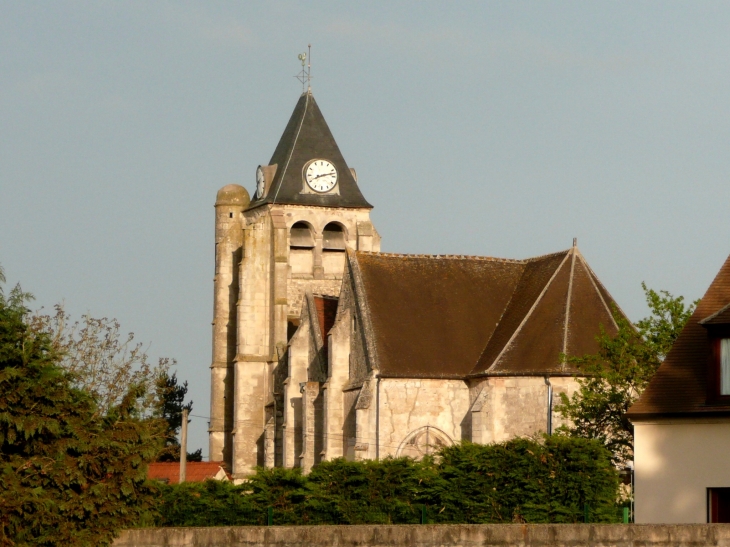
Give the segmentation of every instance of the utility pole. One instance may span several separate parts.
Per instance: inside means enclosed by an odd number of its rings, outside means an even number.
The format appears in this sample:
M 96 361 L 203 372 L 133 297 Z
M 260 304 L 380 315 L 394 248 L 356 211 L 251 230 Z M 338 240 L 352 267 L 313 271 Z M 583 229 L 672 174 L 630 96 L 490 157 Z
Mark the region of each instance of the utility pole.
M 179 482 L 182 483 L 186 481 L 187 438 L 188 414 L 188 410 L 183 408 L 182 413 L 181 435 L 180 444 L 180 461 Z

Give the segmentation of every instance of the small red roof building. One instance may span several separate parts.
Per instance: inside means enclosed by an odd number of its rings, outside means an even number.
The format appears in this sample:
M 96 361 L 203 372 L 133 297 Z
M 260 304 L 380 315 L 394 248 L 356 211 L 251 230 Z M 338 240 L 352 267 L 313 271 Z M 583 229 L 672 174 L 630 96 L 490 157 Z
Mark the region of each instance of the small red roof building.
M 186 466 L 186 482 L 203 482 L 209 479 L 223 481 L 228 481 L 229 477 L 223 466 L 224 462 L 188 462 Z M 156 462 L 150 464 L 148 470 L 148 478 L 170 484 L 179 484 L 180 466 L 179 462 Z

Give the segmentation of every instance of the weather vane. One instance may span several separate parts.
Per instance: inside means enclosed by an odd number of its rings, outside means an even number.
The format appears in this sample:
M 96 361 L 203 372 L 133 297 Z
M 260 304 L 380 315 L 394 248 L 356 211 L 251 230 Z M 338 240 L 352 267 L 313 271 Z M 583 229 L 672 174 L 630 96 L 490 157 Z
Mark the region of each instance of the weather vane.
M 298 55 L 298 58 L 301 62 L 302 68 L 300 72 L 295 76 L 302 84 L 303 88 L 303 92 L 307 90 L 311 90 L 311 44 L 308 44 L 308 53 L 305 52 Z

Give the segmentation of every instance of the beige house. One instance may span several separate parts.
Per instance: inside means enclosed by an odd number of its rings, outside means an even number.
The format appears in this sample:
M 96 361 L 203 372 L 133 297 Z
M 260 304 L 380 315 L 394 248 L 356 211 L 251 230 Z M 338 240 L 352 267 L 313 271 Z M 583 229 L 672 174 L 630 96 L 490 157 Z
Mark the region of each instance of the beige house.
M 257 188 L 252 200 L 242 186 L 228 185 L 219 191 L 216 203 L 216 264 L 211 383 L 210 458 L 227 462 L 236 478 L 245 476 L 257 466 L 311 467 L 321 461 L 339 457 L 355 459 L 405 455 L 416 457 L 457 441 L 491 442 L 549 431 L 554 425 L 553 401 L 557 393 L 575 390 L 574 373 L 562 357 L 594 352 L 600 325 L 613 332 L 612 299 L 575 246 L 560 252 L 524 260 L 468 256 L 399 255 L 380 253 L 380 237 L 369 219 L 372 206 L 362 196 L 354 169 L 348 168 L 310 91 L 301 96 L 269 164 L 257 168 Z
M 730 258 L 728 258 L 707 291 L 646 390 L 629 411 L 628 416 L 634 426 L 635 492 L 635 522 L 640 523 L 685 523 L 730 522 Z

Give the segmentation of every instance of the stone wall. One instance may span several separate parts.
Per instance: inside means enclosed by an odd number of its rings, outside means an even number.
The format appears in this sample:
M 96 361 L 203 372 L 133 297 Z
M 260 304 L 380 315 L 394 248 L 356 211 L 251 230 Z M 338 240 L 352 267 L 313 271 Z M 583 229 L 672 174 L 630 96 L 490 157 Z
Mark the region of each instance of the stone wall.
M 225 547 L 265 547 L 274 546 L 329 547 L 335 545 L 339 547 L 489 547 L 493 546 L 548 547 L 608 547 L 669 547 L 730 546 L 730 525 L 544 525 L 515 525 L 455 525 L 345 526 L 241 527 L 141 529 L 124 531 L 114 543 L 114 547 Z
M 471 410 L 471 437 L 474 442 L 483 443 L 503 442 L 518 436 L 532 436 L 547 431 L 548 390 L 544 378 L 539 376 L 489 377 L 472 381 L 470 385 L 470 397 L 473 403 Z M 562 421 L 554 409 L 560 402 L 560 393 L 573 394 L 579 386 L 573 377 L 550 377 L 553 388 L 552 423 L 553 431 L 562 425 Z
M 397 379 L 386 378 L 381 381 L 379 402 L 380 446 L 380 457 L 408 455 L 418 459 L 423 455 L 416 452 L 431 453 L 443 445 L 448 445 L 462 440 L 462 423 L 469 407 L 469 389 L 463 380 Z M 404 452 L 408 440 L 415 443 L 410 452 Z M 377 436 L 373 430 L 369 436 L 374 443 Z M 413 438 L 419 431 L 423 433 L 419 438 Z M 433 432 L 425 430 L 428 426 Z M 427 440 L 430 432 L 432 438 Z

